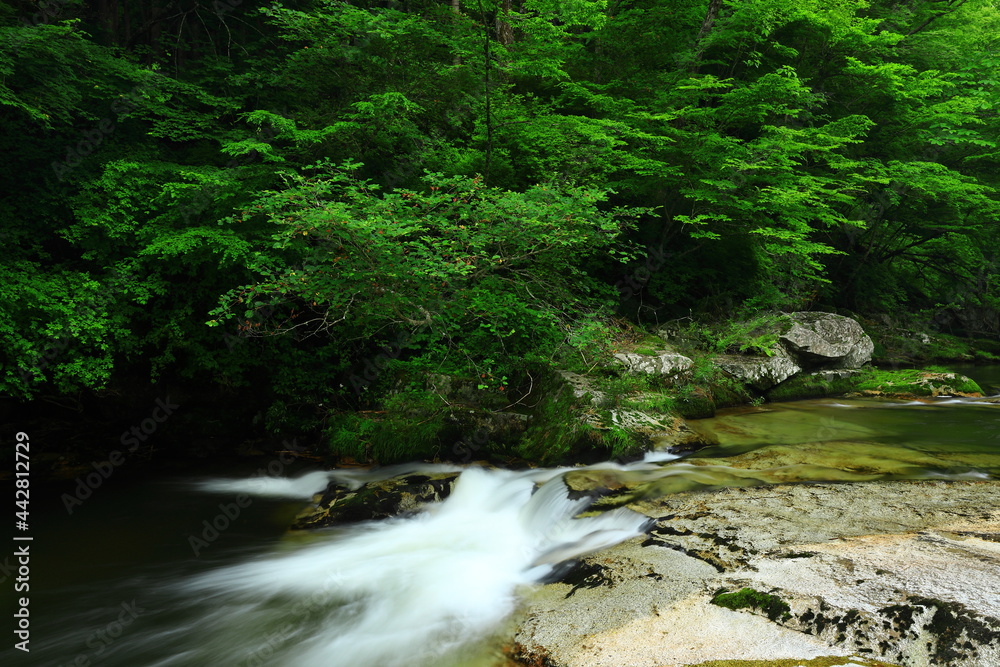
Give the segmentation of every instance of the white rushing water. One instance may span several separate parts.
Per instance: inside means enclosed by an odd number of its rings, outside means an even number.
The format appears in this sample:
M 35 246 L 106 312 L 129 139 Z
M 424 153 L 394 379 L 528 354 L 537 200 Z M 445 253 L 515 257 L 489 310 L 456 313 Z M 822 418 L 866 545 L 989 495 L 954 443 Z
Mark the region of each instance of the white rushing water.
M 449 498 L 415 515 L 315 533 L 307 543 L 286 544 L 282 551 L 207 572 L 182 584 L 179 594 L 204 610 L 196 620 L 160 639 L 169 643 L 182 634 L 184 647 L 155 665 L 279 665 L 290 667 L 376 666 L 381 667 L 464 664 L 462 648 L 472 646 L 499 629 L 516 607 L 519 588 L 544 580 L 558 563 L 594 552 L 642 533 L 648 518 L 625 508 L 586 518 L 575 518 L 591 502 L 589 498 L 571 499 L 560 470 L 507 471 L 472 468 L 462 471 Z M 202 486 L 205 490 L 303 497 L 318 491 L 343 472 L 320 472 L 293 479 L 211 481 Z M 650 461 L 623 466 L 603 466 L 640 471 L 654 466 Z

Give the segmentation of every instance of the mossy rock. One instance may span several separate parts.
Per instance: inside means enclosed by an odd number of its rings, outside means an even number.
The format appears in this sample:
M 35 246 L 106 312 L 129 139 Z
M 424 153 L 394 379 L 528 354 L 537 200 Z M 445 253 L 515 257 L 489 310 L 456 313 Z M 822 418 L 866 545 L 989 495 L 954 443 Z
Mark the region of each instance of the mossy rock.
M 862 372 L 847 370 L 825 371 L 794 376 L 767 391 L 766 396 L 771 402 L 838 396 L 857 390 L 857 384 Z
M 858 394 L 868 396 L 882 396 L 896 398 L 949 396 L 983 396 L 983 390 L 977 383 L 966 376 L 938 368 L 918 369 L 881 369 L 868 367 L 857 371 L 825 371 L 793 377 L 769 390 L 766 395 L 770 401 L 786 401 Z
M 719 592 L 712 598 L 711 604 L 733 610 L 750 609 L 760 612 L 772 621 L 785 621 L 791 618 L 790 606 L 779 597 L 761 592 L 751 588 L 744 588 L 735 592 Z
M 685 419 L 701 419 L 714 417 L 716 413 L 716 403 L 712 392 L 707 388 L 692 386 L 679 394 L 673 403 L 678 413 Z
M 870 396 L 911 397 L 964 396 L 978 397 L 984 395 L 981 387 L 973 380 L 963 375 L 941 369 L 901 369 L 891 370 L 870 368 L 860 375 L 854 391 Z
M 310 530 L 365 521 L 378 520 L 417 511 L 425 504 L 442 500 L 450 494 L 459 473 L 441 473 L 425 475 L 412 475 L 371 482 L 357 489 L 351 489 L 332 482 L 321 495 L 317 502 L 299 514 L 291 526 L 291 530 Z

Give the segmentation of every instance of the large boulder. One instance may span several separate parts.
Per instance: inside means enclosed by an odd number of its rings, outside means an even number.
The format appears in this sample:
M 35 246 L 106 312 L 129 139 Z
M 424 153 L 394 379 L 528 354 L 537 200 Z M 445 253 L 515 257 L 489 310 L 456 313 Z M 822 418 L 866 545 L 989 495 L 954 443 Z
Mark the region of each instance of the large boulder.
M 864 331 L 858 322 L 848 317 L 824 312 L 804 311 L 789 314 L 792 324 L 779 337 L 780 344 L 804 369 L 829 368 L 857 368 L 871 361 L 874 345 L 871 339 Z
M 793 359 L 779 349 L 775 349 L 773 356 L 727 355 L 717 357 L 714 361 L 715 365 L 728 374 L 749 386 L 761 392 L 765 391 L 802 371 L 802 367 Z

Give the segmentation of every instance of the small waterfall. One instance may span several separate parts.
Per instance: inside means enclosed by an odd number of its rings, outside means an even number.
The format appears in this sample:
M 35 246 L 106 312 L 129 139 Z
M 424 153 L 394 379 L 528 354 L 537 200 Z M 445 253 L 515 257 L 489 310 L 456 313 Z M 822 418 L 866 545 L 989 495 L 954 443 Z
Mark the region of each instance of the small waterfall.
M 281 665 L 287 667 L 377 666 L 384 667 L 461 664 L 461 651 L 495 632 L 516 608 L 518 587 L 544 580 L 558 563 L 594 552 L 642 533 L 648 518 L 630 510 L 617 510 L 592 517 L 574 518 L 590 504 L 590 498 L 571 499 L 560 470 L 513 471 L 470 468 L 461 473 L 449 498 L 416 515 L 319 532 L 305 545 L 287 545 L 283 551 L 205 573 L 182 584 L 179 593 L 206 611 L 184 631 L 186 647 L 156 665 Z M 343 472 L 310 473 L 297 479 L 209 483 L 205 489 L 298 497 L 320 490 L 330 478 Z M 619 468 L 644 469 L 652 464 L 640 463 Z

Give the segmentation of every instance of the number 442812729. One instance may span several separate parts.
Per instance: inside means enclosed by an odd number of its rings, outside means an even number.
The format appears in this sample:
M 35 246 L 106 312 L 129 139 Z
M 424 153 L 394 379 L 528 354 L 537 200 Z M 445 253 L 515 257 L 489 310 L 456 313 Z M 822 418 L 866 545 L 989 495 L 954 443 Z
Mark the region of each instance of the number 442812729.
M 29 458 L 30 444 L 28 434 L 19 431 L 16 435 L 17 444 L 15 449 L 16 453 L 15 468 L 16 479 L 15 504 L 19 510 L 15 514 L 19 522 L 18 526 L 27 529 L 29 500 Z

